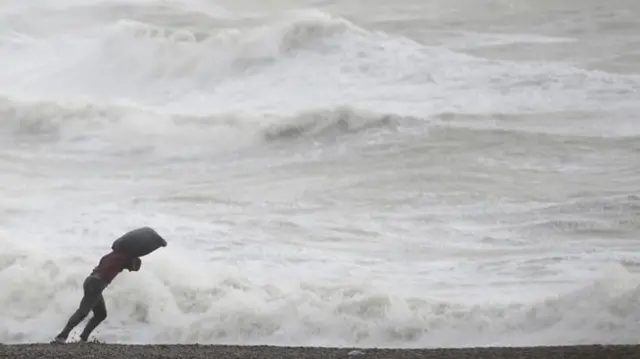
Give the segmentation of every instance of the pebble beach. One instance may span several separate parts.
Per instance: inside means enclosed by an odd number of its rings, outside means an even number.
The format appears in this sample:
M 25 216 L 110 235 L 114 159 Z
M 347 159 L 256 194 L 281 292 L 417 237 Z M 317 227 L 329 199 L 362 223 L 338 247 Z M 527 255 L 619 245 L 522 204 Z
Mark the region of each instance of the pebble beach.
M 104 344 L 75 344 L 71 343 L 66 345 L 46 344 L 0 345 L 0 359 L 32 359 L 41 358 L 70 359 L 153 358 L 189 359 L 220 358 L 250 359 L 267 358 L 297 359 L 302 358 L 346 358 L 389 359 L 412 358 L 443 359 L 550 359 L 554 358 L 573 359 L 623 359 L 640 358 L 640 345 L 596 345 L 541 347 L 501 347 L 429 349 L 367 349 L 345 348 L 301 347 L 258 346 L 192 345 L 126 345 Z

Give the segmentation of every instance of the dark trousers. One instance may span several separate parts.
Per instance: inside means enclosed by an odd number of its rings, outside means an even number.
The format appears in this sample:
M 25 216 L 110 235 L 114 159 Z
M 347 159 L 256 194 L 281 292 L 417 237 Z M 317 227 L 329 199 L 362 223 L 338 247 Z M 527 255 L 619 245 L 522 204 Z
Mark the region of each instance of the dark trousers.
M 86 341 L 91 333 L 107 316 L 106 308 L 102 292 L 106 288 L 106 283 L 98 277 L 94 276 L 88 276 L 85 280 L 83 284 L 84 295 L 77 310 L 69 319 L 63 330 L 59 333 L 57 337 L 67 339 L 71 331 L 76 326 L 88 315 L 90 311 L 93 311 L 93 317 L 91 318 L 80 336 L 81 340 Z

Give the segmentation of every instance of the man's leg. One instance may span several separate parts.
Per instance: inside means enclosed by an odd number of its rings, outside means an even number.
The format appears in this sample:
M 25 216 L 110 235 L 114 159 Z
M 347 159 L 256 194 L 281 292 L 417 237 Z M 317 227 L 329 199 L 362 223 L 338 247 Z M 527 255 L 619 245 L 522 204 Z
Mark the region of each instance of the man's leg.
M 93 316 L 88 322 L 79 338 L 83 341 L 87 341 L 90 334 L 100 323 L 106 319 L 107 315 L 106 307 L 104 299 L 101 293 L 97 302 L 93 308 Z
M 88 277 L 83 284 L 84 294 L 79 306 L 75 313 L 72 314 L 62 331 L 56 336 L 55 341 L 61 343 L 66 341 L 70 332 L 83 320 L 102 297 L 101 292 L 104 287 L 100 285 L 100 283 L 96 281 L 97 278 Z

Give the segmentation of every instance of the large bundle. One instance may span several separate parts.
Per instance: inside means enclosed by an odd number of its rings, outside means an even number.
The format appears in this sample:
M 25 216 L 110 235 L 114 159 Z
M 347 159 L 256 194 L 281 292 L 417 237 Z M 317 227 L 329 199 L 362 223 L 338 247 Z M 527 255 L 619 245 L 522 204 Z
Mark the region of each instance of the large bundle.
M 152 252 L 161 247 L 165 247 L 167 243 L 156 231 L 148 227 L 142 227 L 126 233 L 112 243 L 112 250 L 119 252 L 123 252 L 135 257 L 141 257 L 151 253 Z

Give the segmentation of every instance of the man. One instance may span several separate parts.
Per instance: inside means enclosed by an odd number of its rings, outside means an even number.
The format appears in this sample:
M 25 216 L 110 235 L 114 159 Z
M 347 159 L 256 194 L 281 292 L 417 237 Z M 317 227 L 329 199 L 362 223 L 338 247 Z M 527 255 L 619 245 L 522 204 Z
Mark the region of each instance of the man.
M 88 315 L 90 311 L 93 311 L 93 317 L 89 320 L 80 337 L 83 342 L 87 341 L 90 334 L 100 323 L 106 319 L 107 313 L 104 299 L 102 295 L 103 291 L 120 272 L 124 269 L 131 271 L 138 271 L 141 266 L 141 261 L 139 257 L 132 256 L 124 252 L 113 251 L 102 257 L 98 264 L 91 273 L 85 280 L 83 284 L 84 295 L 77 310 L 69 319 L 66 325 L 53 341 L 55 343 L 65 343 L 71 331 L 75 327 Z
M 89 312 L 93 310 L 93 316 L 89 321 L 80 336 L 81 340 L 86 342 L 90 334 L 100 323 L 106 319 L 107 313 L 105 303 L 102 292 L 122 270 L 137 271 L 142 267 L 140 257 L 150 254 L 159 248 L 167 246 L 167 242 L 153 229 L 149 227 L 141 227 L 127 232 L 112 243 L 112 252 L 102 257 L 98 264 L 84 281 L 83 286 L 84 294 L 78 309 L 69 319 L 66 325 L 53 341 L 55 343 L 65 343 L 71 331 L 87 316 Z

